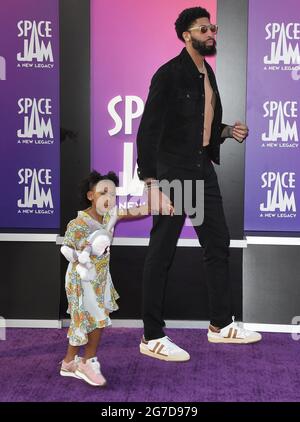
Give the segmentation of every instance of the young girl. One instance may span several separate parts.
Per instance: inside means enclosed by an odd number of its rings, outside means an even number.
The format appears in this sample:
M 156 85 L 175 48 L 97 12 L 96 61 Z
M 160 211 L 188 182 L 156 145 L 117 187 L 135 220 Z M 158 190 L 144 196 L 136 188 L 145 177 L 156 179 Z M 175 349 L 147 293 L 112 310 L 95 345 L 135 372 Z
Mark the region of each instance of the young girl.
M 118 309 L 116 302 L 118 295 L 113 285 L 109 270 L 109 247 L 101 257 L 91 255 L 90 259 L 96 270 L 96 278 L 89 281 L 83 281 L 76 270 L 78 259 L 70 260 L 66 275 L 66 291 L 68 302 L 68 312 L 71 318 L 71 323 L 68 332 L 69 344 L 66 356 L 62 362 L 60 373 L 63 376 L 69 376 L 82 379 L 94 386 L 104 386 L 106 381 L 100 370 L 100 364 L 96 356 L 97 348 L 104 328 L 111 325 L 109 313 Z M 148 206 L 146 205 L 127 210 L 119 211 L 115 205 L 115 188 L 118 183 L 118 178 L 115 173 L 111 172 L 103 176 L 94 170 L 81 184 L 82 201 L 85 209 L 78 212 L 77 218 L 69 222 L 64 239 L 64 245 L 79 253 L 88 246 L 88 237 L 98 229 L 105 229 L 112 218 L 117 220 L 134 218 L 148 215 Z M 78 357 L 79 347 L 85 345 L 83 358 Z

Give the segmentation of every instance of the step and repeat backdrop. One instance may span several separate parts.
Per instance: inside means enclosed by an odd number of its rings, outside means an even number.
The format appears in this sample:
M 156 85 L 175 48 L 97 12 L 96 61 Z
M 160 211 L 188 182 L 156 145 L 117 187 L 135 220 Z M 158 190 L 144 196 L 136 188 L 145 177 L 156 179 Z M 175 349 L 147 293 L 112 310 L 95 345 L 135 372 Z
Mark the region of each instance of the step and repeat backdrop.
M 0 20 L 0 155 L 1 159 L 0 174 L 0 185 L 1 201 L 0 214 L 0 228 L 53 229 L 59 228 L 60 214 L 59 204 L 60 200 L 59 180 L 60 168 L 59 99 L 59 23 L 58 0 L 11 0 L 1 5 Z
M 246 179 L 245 202 L 245 229 L 250 231 L 299 232 L 300 228 L 299 208 L 300 204 L 300 157 L 299 134 L 300 76 L 300 55 L 299 51 L 300 31 L 300 9 L 298 0 L 287 0 L 283 2 L 276 0 L 249 0 L 248 66 L 247 113 L 250 135 L 246 145 Z
M 59 229 L 60 199 L 59 76 L 59 21 L 58 0 L 12 0 L 1 6 L 0 23 L 0 182 L 1 205 L 0 213 L 2 229 Z M 246 146 L 245 227 L 246 231 L 300 231 L 299 206 L 300 184 L 299 120 L 300 66 L 299 42 L 300 38 L 300 12 L 298 0 L 286 0 L 283 6 L 280 0 L 249 0 L 247 117 L 250 133 Z M 151 78 L 158 67 L 179 53 L 183 45 L 176 37 L 174 23 L 180 11 L 187 7 L 197 6 L 199 2 L 182 0 L 145 2 L 138 0 L 91 0 L 91 167 L 103 173 L 112 170 L 119 174 L 120 184 L 118 191 L 120 206 L 130 206 L 142 201 L 143 184 L 138 180 L 136 161 L 136 136 Z M 152 222 L 150 217 L 133 223 L 124 223 L 116 228 L 116 236 L 134 238 L 148 237 Z M 216 22 L 218 0 L 202 0 L 201 5 L 211 11 L 211 22 Z M 188 222 L 182 233 L 182 238 L 196 238 Z M 211 62 L 213 68 L 217 65 L 214 58 Z M 218 36 L 222 37 L 222 27 Z

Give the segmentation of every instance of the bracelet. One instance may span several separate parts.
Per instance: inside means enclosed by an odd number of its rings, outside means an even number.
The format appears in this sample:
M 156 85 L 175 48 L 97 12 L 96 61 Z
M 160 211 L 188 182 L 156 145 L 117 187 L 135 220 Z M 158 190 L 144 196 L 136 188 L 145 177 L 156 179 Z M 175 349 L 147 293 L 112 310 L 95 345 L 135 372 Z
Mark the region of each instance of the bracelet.
M 150 180 L 152 181 L 145 182 L 144 190 L 145 189 L 147 191 L 152 188 L 155 187 L 159 187 L 159 182 L 156 180 Z

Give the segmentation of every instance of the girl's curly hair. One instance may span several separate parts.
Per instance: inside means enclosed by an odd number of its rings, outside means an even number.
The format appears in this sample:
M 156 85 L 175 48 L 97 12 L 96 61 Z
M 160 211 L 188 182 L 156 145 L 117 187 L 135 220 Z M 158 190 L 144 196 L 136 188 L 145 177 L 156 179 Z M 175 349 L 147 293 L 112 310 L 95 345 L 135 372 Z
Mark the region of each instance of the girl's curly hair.
M 94 170 L 85 178 L 85 179 L 80 182 L 79 187 L 79 192 L 80 204 L 83 210 L 91 206 L 91 202 L 87 197 L 87 195 L 88 191 L 92 190 L 97 183 L 102 180 L 109 180 L 113 182 L 117 187 L 119 183 L 119 179 L 115 172 L 110 171 L 106 175 L 102 175 L 98 172 Z

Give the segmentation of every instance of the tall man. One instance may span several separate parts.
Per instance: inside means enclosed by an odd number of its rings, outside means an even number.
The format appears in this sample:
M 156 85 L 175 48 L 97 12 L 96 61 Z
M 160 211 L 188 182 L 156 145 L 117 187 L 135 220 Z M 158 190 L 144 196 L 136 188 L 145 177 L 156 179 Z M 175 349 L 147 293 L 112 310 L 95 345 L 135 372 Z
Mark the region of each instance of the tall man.
M 144 334 L 140 346 L 141 353 L 163 360 L 184 361 L 190 359 L 189 354 L 170 340 L 164 333 L 163 307 L 165 287 L 169 268 L 172 262 L 178 239 L 187 215 L 192 217 L 185 211 L 178 213 L 175 206 L 175 215 L 164 215 L 163 211 L 174 201 L 174 191 L 168 196 L 159 188 L 159 181 L 165 179 L 170 182 L 180 181 L 183 198 L 186 194 L 185 181 L 191 181 L 190 202 L 194 205 L 199 189 L 197 181 L 204 180 L 204 219 L 201 225 L 193 224 L 199 240 L 204 250 L 204 262 L 206 271 L 209 296 L 210 314 L 210 325 L 208 331 L 209 342 L 239 344 L 256 342 L 261 339 L 261 335 L 242 328 L 232 321 L 229 281 L 229 248 L 230 238 L 224 214 L 222 201 L 216 173 L 212 162 L 220 164 L 220 146 L 228 136 L 242 143 L 248 135 L 248 127 L 237 121 L 233 127 L 222 123 L 222 106 L 214 72 L 204 57 L 216 55 L 216 36 L 219 26 L 210 22 L 210 13 L 201 6 L 182 10 L 175 24 L 178 38 L 186 44 L 180 54 L 159 68 L 152 79 L 149 93 L 140 125 L 137 138 L 139 179 L 144 180 L 149 193 L 152 210 L 160 213 L 154 216 L 149 245 L 143 271 L 143 310 Z M 187 280 L 182 280 L 182 289 L 184 290 Z

